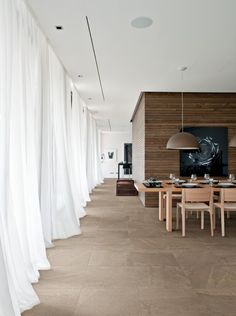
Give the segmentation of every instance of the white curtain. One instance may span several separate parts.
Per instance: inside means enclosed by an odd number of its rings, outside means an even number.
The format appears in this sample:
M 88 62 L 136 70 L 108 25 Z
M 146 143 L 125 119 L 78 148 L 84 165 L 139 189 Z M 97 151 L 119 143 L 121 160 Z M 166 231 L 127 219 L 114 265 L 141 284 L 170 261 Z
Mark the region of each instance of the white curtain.
M 46 256 L 45 243 L 48 248 L 53 245 L 53 240 L 80 234 L 79 218 L 85 215 L 84 207 L 89 199 L 89 193 L 101 180 L 99 176 L 98 143 L 96 123 L 89 112 L 85 109 L 77 91 L 73 86 L 63 67 L 30 14 L 23 0 L 0 0 L 0 161 L 0 315 L 8 316 L 19 315 L 21 311 L 28 309 L 40 302 L 33 289 L 31 283 L 39 281 L 39 270 L 51 268 Z M 70 90 L 68 83 L 72 86 L 73 97 L 72 108 L 70 102 Z
M 70 78 L 67 77 L 67 96 L 70 96 L 67 100 L 67 105 L 66 109 L 67 115 L 67 133 L 70 155 L 70 164 L 71 178 L 73 182 L 74 194 L 74 198 L 78 205 L 86 206 L 86 203 L 90 200 L 88 188 L 88 184 L 86 174 L 86 161 L 84 145 L 84 139 L 85 135 L 83 133 L 83 116 L 84 110 L 82 102 L 78 92 Z M 77 208 L 79 211 L 79 217 L 82 217 L 86 215 L 85 211 L 78 206 Z
M 1 237 L 0 242 L 0 315 L 2 316 L 6 315 L 10 316 L 15 315 L 19 316 L 20 314 L 20 310 L 18 305 L 16 292 L 14 288 L 12 280 L 10 279 L 11 277 L 7 270 L 7 263 L 4 257 L 2 245 L 1 241 L 3 240 Z
M 103 177 L 102 169 L 101 150 L 101 136 L 102 134 L 100 129 L 96 126 L 97 142 L 97 156 L 96 154 L 97 162 L 96 160 L 97 170 L 98 184 L 103 183 L 104 178 Z
M 47 87 L 48 97 L 45 97 L 47 102 L 43 106 L 43 124 L 42 147 L 41 193 L 41 210 L 45 240 L 48 247 L 51 245 L 53 239 L 67 238 L 74 235 L 80 234 L 78 209 L 81 205 L 76 205 L 73 198 L 70 168 L 69 163 L 66 130 L 66 119 L 65 115 L 66 99 L 66 76 L 65 71 L 52 49 L 48 46 L 48 74 L 49 78 Z
M 0 127 L 0 175 L 0 223 L 1 253 L 3 257 L 0 265 L 5 265 L 6 277 L 4 283 L 7 279 L 13 307 L 16 315 L 22 310 L 30 308 L 39 302 L 30 282 L 36 282 L 39 276 L 38 269 L 41 268 L 45 269 L 49 268 L 44 245 L 38 196 L 36 171 L 34 164 L 36 159 L 33 155 L 34 133 L 29 134 L 30 130 L 29 118 L 32 112 L 28 112 L 30 104 L 35 104 L 29 89 L 35 84 L 35 68 L 37 64 L 37 55 L 33 56 L 38 44 L 38 37 L 36 32 L 28 33 L 32 26 L 32 21 L 23 3 L 12 0 L 1 0 L 0 5 L 1 52 L 0 56 L 0 82 L 1 86 L 0 113 L 1 122 Z M 26 40 L 29 36 L 31 40 L 26 46 Z M 2 301 L 2 292 L 0 292 Z
M 97 185 L 102 182 L 100 160 L 100 151 L 98 146 L 99 142 L 98 129 L 96 125 L 96 121 L 94 119 L 92 115 L 89 111 L 86 111 L 86 128 L 87 136 L 86 134 L 87 144 L 87 175 L 89 192 L 91 192 L 93 188 Z
M 54 184 L 54 192 L 56 200 L 56 206 L 53 221 L 54 225 L 53 230 L 53 239 L 62 238 L 66 238 L 80 233 L 79 222 L 73 199 L 69 169 L 69 164 L 67 142 L 65 120 L 65 105 L 66 101 L 65 72 L 62 66 L 52 50 L 50 48 L 49 51 L 50 86 L 50 106 L 52 107 L 53 123 L 53 154 Z

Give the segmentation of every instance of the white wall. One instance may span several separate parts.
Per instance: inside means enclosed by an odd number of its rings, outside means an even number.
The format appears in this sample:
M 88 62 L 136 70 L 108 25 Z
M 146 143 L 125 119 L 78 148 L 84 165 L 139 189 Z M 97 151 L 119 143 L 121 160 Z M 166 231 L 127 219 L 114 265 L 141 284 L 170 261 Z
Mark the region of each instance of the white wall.
M 102 132 L 101 135 L 101 154 L 105 157 L 102 161 L 102 167 L 103 177 L 106 178 L 117 178 L 118 174 L 118 163 L 124 161 L 124 143 L 131 143 L 132 141 L 132 136 L 131 132 Z M 115 149 L 115 159 L 108 159 L 107 154 L 108 151 Z

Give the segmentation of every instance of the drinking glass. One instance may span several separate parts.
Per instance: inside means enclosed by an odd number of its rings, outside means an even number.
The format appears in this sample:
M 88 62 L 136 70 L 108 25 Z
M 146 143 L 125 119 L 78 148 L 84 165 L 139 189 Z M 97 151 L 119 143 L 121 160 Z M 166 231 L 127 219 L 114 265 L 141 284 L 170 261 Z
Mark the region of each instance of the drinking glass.
M 214 182 L 214 179 L 213 178 L 209 178 L 209 185 L 212 186 Z
M 208 181 L 209 181 L 210 177 L 210 175 L 206 173 L 205 175 L 204 173 L 204 179 Z
M 175 183 L 178 184 L 179 184 L 180 179 L 179 178 L 175 178 Z
M 174 173 L 170 173 L 169 177 L 172 183 L 176 182 L 175 181 L 175 174 Z
M 231 182 L 235 180 L 235 175 L 233 174 L 229 174 L 229 181 Z
M 196 174 L 192 174 L 191 177 L 191 181 L 196 181 L 197 179 L 197 175 Z

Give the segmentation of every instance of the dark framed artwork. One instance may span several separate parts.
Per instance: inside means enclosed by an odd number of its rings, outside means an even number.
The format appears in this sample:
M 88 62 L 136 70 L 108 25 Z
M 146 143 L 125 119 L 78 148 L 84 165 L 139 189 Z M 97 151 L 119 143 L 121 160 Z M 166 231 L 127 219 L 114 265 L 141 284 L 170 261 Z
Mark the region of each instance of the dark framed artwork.
M 128 163 L 132 163 L 132 143 L 124 143 L 124 162 Z
M 117 158 L 116 157 L 116 149 L 108 149 L 104 151 L 104 160 L 108 162 L 108 161 L 111 162 L 115 162 Z
M 125 175 L 133 173 L 132 172 L 132 143 L 124 143 L 124 162 L 127 163 L 131 164 L 130 168 L 124 168 L 124 173 Z
M 204 176 L 205 173 L 210 174 L 210 176 L 228 176 L 228 129 L 225 127 L 187 127 L 183 130 L 192 134 L 196 136 L 200 145 L 200 149 L 195 151 L 190 151 L 180 150 L 180 176 L 187 177 L 191 176 L 191 174 L 195 174 L 198 176 Z

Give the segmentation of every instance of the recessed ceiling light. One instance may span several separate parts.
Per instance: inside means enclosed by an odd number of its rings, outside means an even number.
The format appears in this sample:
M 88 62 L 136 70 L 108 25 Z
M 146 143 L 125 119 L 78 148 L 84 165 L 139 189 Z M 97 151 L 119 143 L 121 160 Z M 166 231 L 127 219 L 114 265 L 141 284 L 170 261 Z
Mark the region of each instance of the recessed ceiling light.
M 131 21 L 131 25 L 136 28 L 146 28 L 152 25 L 153 24 L 153 20 L 152 19 L 148 17 L 141 16 L 136 18 Z
M 63 26 L 59 25 L 57 25 L 54 27 L 58 30 L 63 30 Z
M 83 78 L 83 75 L 79 74 L 76 76 L 79 78 Z
M 184 71 L 188 69 L 188 67 L 186 66 L 179 66 L 177 69 L 180 71 Z

